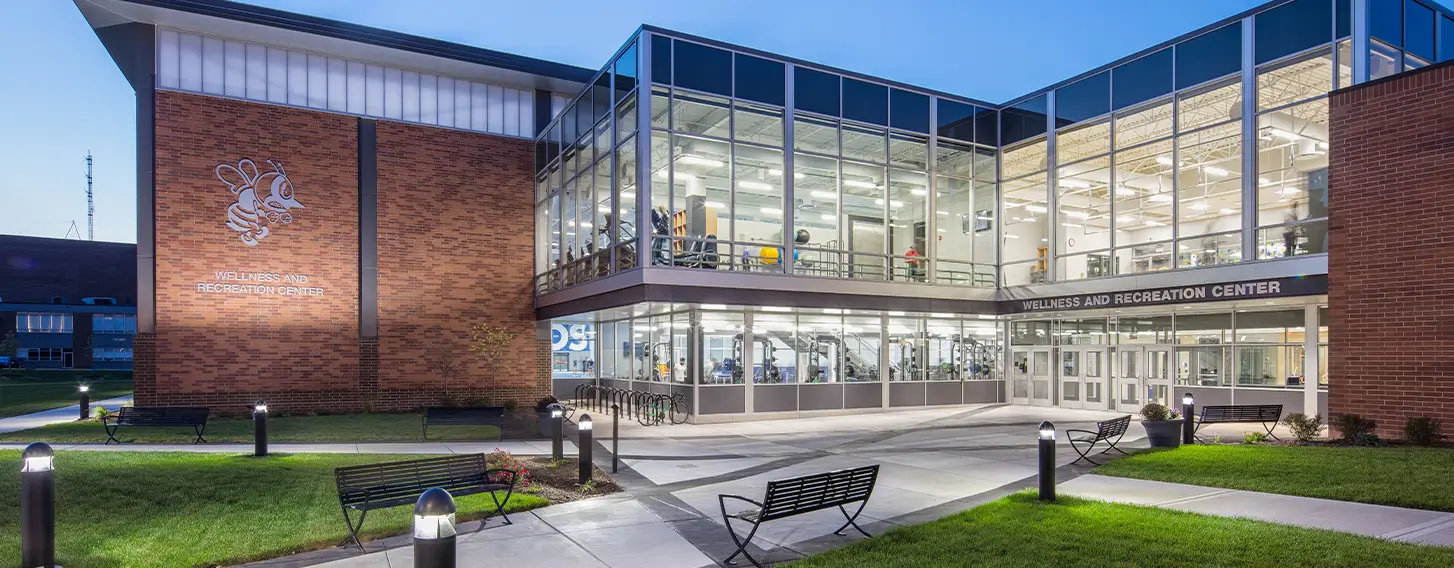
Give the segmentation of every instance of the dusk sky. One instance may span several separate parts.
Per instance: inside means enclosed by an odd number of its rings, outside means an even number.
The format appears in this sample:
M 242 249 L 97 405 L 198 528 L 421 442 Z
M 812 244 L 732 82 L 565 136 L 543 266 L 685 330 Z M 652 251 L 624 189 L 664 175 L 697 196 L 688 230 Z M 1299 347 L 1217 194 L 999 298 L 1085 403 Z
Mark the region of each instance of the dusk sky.
M 1262 0 L 1120 0 L 1109 2 L 1038 0 L 761 1 L 689 3 L 654 0 L 525 2 L 453 0 L 253 0 L 255 4 L 597 69 L 641 23 L 646 23 L 907 83 L 999 103 L 1256 6 Z M 8 0 L 0 24 L 0 48 L 6 76 L 0 90 L 0 233 L 64 237 L 73 223 L 86 238 L 85 157 L 88 148 L 95 156 L 96 240 L 135 242 L 134 93 L 70 0 Z

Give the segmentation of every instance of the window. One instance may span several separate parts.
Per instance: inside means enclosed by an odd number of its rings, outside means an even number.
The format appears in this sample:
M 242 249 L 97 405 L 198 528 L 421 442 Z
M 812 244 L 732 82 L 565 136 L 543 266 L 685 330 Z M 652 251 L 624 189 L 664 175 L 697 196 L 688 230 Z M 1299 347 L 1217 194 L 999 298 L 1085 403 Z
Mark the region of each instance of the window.
M 1369 65 L 1369 79 L 1373 80 L 1393 75 L 1402 70 L 1402 51 L 1376 40 L 1370 42 Z
M 1424 59 L 1432 61 L 1435 57 L 1435 14 L 1433 10 L 1421 4 L 1410 0 L 1406 2 L 1404 26 L 1404 40 L 1403 47 L 1406 52 Z
M 1005 145 L 1013 144 L 1045 133 L 1047 128 L 1047 98 L 1044 94 L 1001 111 L 1000 130 L 1000 141 Z M 981 144 L 987 141 L 977 139 Z
M 651 35 L 651 78 L 653 82 L 665 84 L 672 84 L 672 52 L 673 42 L 671 38 L 659 35 Z
M 71 333 L 73 328 L 73 318 L 71 314 L 65 313 L 21 313 L 16 314 L 16 332 L 21 333 Z
M 1327 201 L 1328 161 L 1328 99 L 1323 98 L 1264 114 L 1258 116 L 1258 225 L 1265 228 L 1258 231 L 1257 258 L 1262 259 L 1326 252 L 1328 205 Z
M 101 347 L 93 348 L 93 361 L 133 361 L 133 348 Z
M 1305 379 L 1304 365 L 1305 312 L 1301 309 L 1261 312 L 1240 312 L 1235 314 L 1237 353 L 1237 386 L 1279 387 L 1300 386 Z
M 1333 88 L 1335 71 L 1332 48 L 1324 48 L 1258 70 L 1257 83 L 1257 99 L 1259 111 L 1276 108 L 1326 94 Z
M 1241 69 L 1241 49 L 1242 29 L 1239 24 L 1232 24 L 1189 40 L 1176 46 L 1176 88 L 1180 89 L 1196 85 L 1237 72 Z
M 929 96 L 896 89 L 890 89 L 890 118 L 892 127 L 928 134 L 929 130 Z
M 887 87 L 844 77 L 843 82 L 843 118 L 887 126 L 888 120 Z
M 635 89 L 638 77 L 637 70 L 637 51 L 636 44 L 634 43 L 623 51 L 621 56 L 616 60 L 614 69 L 615 77 L 615 92 L 614 101 L 620 102 Z
M 1172 49 L 1165 49 L 1112 69 L 1114 87 L 1112 95 L 1114 109 L 1120 109 L 1152 99 L 1172 91 Z
M 975 128 L 974 119 L 978 109 L 972 105 L 942 99 L 938 99 L 937 120 L 938 136 L 967 141 L 973 141 L 975 137 Z
M 838 76 L 801 67 L 794 67 L 795 109 L 837 117 L 840 113 L 840 84 Z
M 1000 111 L 984 108 L 976 110 L 975 119 L 975 142 L 986 145 L 995 146 L 1000 145 L 999 128 Z
M 102 334 L 136 334 L 136 315 L 114 315 L 92 314 L 92 329 L 93 333 Z
M 735 92 L 737 97 L 779 106 L 785 105 L 785 72 L 783 63 L 735 53 Z
M 72 352 L 72 348 L 30 348 L 19 350 L 19 354 L 23 358 L 30 361 L 53 361 L 57 362 L 64 361 L 64 357 Z
M 1063 126 L 1105 114 L 1110 111 L 1110 72 L 1103 72 L 1056 90 L 1056 110 L 1057 126 Z
M 1332 41 L 1329 35 L 1333 21 L 1332 4 L 1327 0 L 1296 0 L 1255 16 L 1255 57 L 1258 65 Z
M 1376 38 L 1394 46 L 1402 46 L 1402 27 L 1403 23 L 1402 10 L 1405 0 L 1369 0 L 1370 20 L 1369 26 L 1371 35 Z
M 1231 384 L 1231 353 L 1227 345 L 1231 343 L 1232 314 L 1181 315 L 1176 317 L 1177 353 L 1177 384 L 1196 386 L 1227 386 Z
M 1438 61 L 1443 61 L 1454 60 L 1454 18 L 1446 16 L 1439 18 L 1439 34 Z

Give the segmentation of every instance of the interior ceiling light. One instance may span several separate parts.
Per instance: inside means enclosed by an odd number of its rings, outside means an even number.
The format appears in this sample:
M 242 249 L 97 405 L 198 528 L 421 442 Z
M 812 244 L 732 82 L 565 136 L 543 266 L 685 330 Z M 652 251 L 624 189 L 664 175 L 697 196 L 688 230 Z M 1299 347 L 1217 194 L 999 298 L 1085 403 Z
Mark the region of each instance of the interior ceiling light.
M 845 180 L 842 182 L 845 186 L 868 189 L 878 189 L 881 187 L 873 183 L 856 180 Z
M 832 214 L 822 214 L 820 215 L 821 219 L 829 221 L 836 220 L 836 215 Z
M 768 171 L 769 175 L 781 177 L 783 174 L 782 170 L 778 169 L 769 169 Z M 802 179 L 806 177 L 804 173 L 798 172 L 794 172 L 794 179 Z
M 810 195 L 815 198 L 826 200 L 836 200 L 837 196 L 835 193 L 830 191 L 815 190 L 810 192 Z
M 740 188 L 762 190 L 769 191 L 774 189 L 772 185 L 762 182 L 747 180 L 742 181 L 738 181 L 736 185 Z
M 927 190 L 923 189 L 915 188 L 910 191 L 911 194 L 917 196 L 927 196 Z
M 1118 185 L 1114 191 L 1115 197 L 1128 198 L 1133 198 L 1139 196 L 1139 192 L 1124 185 Z
M 723 162 L 694 155 L 683 155 L 677 160 L 683 163 L 688 164 L 710 167 L 714 168 L 724 166 Z
M 1204 201 L 1200 201 L 1188 205 L 1189 209 L 1200 211 L 1204 211 L 1209 209 L 1209 205 Z
M 1224 208 L 1219 211 L 1220 214 L 1225 215 L 1229 215 L 1237 212 L 1233 209 L 1228 208 Z
M 1025 205 L 1025 210 L 1035 213 L 1044 213 L 1048 211 L 1046 207 L 1030 204 L 1032 205 Z
M 1003 236 L 1006 238 L 1018 239 L 1019 237 L 1016 235 L 1011 234 L 1007 234 Z
M 1300 189 L 1293 187 L 1286 187 L 1280 190 L 1281 194 L 1286 195 L 1294 195 L 1299 193 Z
M 1202 168 L 1205 173 L 1222 177 L 1228 176 L 1229 174 L 1228 170 L 1219 167 L 1213 166 L 1205 166 Z
M 1074 189 L 1087 189 L 1091 187 L 1090 183 L 1082 180 L 1071 178 L 1066 178 L 1061 180 L 1060 181 L 1060 187 Z
M 759 209 L 761 213 L 771 215 L 780 215 L 784 212 L 782 209 L 769 207 L 763 207 Z
M 1126 215 L 1116 216 L 1116 221 L 1119 223 L 1132 223 L 1136 220 L 1134 216 Z
M 940 210 L 936 210 L 936 214 L 939 215 L 948 215 L 948 212 Z
M 704 203 L 707 207 L 720 208 L 725 208 L 725 204 L 721 202 L 713 201 L 705 201 Z
M 1062 226 L 1070 228 L 1084 228 L 1084 225 L 1080 224 L 1072 223 L 1062 223 Z
M 1147 220 L 1143 225 L 1150 227 L 1154 227 L 1165 226 L 1165 223 L 1153 220 Z

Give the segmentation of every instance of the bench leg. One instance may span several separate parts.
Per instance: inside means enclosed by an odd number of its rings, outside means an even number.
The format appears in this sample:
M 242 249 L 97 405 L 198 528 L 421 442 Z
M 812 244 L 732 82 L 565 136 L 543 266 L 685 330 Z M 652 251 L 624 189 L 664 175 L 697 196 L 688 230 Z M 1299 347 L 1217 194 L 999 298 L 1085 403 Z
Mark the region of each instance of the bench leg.
M 421 417 L 422 427 L 422 432 L 423 440 L 428 441 L 427 426 L 427 420 L 428 419 Z
M 1108 439 L 1107 441 L 1110 447 L 1106 449 L 1101 451 L 1100 454 L 1105 454 L 1113 450 L 1117 451 L 1123 455 L 1129 455 L 1128 453 L 1116 446 L 1121 440 L 1124 436 L 1124 431 L 1121 435 L 1116 438 L 1116 440 L 1112 441 Z
M 349 537 L 339 544 L 340 547 L 346 546 L 351 541 L 358 547 L 361 553 L 367 553 L 359 540 L 357 532 L 361 529 L 368 510 L 362 510 L 359 518 L 357 524 L 353 523 L 348 512 L 348 508 L 341 505 L 343 514 L 349 533 Z
M 734 558 L 740 554 L 751 562 L 756 568 L 762 568 L 761 564 L 747 552 L 746 548 L 762 523 L 754 523 L 752 528 L 745 538 L 739 539 L 736 534 L 731 525 L 728 517 L 724 516 L 724 520 L 730 535 L 737 547 L 736 551 L 725 560 L 725 563 L 729 565 L 736 565 Z
M 1274 440 L 1278 440 L 1278 439 L 1273 432 L 1277 423 L 1275 420 L 1270 426 L 1265 422 L 1262 424 L 1266 430 L 1269 438 Z
M 866 506 L 867 501 L 866 499 L 860 503 L 860 508 L 850 516 L 842 505 L 837 506 L 847 519 L 846 523 L 832 534 L 843 536 L 843 531 L 850 526 L 856 529 L 866 538 L 872 538 L 870 534 L 866 532 L 863 528 L 856 524 L 856 519 L 861 513 Z
M 1076 441 L 1073 439 L 1069 439 L 1070 444 L 1080 457 L 1070 464 L 1073 465 L 1083 460 L 1097 466 L 1101 464 L 1088 457 L 1088 455 L 1093 449 L 1096 444 L 1095 440 L 1091 442 L 1083 450 L 1076 445 Z
M 207 443 L 203 436 L 205 430 L 206 424 L 204 423 L 200 425 L 194 425 L 194 429 L 197 437 L 193 444 L 202 443 Z
M 103 427 L 106 431 L 108 438 L 105 444 L 108 445 L 113 442 L 120 444 L 122 442 L 114 436 L 114 435 L 119 428 L 119 424 L 114 426 L 107 424 L 103 422 Z
M 509 525 L 513 524 L 506 513 L 504 507 L 508 502 L 513 493 L 514 486 L 513 481 L 506 494 L 505 499 L 501 500 L 497 497 L 497 492 L 491 492 L 490 494 L 496 506 L 496 511 L 502 518 L 505 525 Z M 490 516 L 488 514 L 481 522 L 481 529 Z

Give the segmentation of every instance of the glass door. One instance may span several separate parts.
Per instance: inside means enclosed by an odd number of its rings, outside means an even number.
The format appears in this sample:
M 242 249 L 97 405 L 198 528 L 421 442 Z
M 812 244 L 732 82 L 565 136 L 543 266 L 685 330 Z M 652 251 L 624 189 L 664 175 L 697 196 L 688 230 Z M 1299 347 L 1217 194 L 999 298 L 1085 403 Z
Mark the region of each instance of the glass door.
M 1060 406 L 1067 408 L 1081 408 L 1083 351 L 1075 348 L 1063 347 L 1060 350 L 1060 365 L 1058 378 L 1060 385 Z
M 1083 351 L 1081 357 L 1081 372 L 1082 378 L 1080 392 L 1082 404 L 1081 408 L 1093 410 L 1106 410 L 1108 406 L 1108 398 L 1105 393 L 1106 383 L 1108 378 L 1106 357 L 1108 352 L 1103 348 L 1091 348 Z
M 1052 392 L 1053 382 L 1052 349 L 1048 348 L 1035 348 L 1030 350 L 1030 405 L 1051 406 L 1056 402 Z
M 1031 350 L 1023 348 L 1012 349 L 1009 373 L 1010 377 L 1010 396 L 1012 404 L 1030 404 L 1030 376 Z
M 1143 375 L 1146 397 L 1145 402 L 1161 404 L 1170 407 L 1174 359 L 1171 347 L 1149 346 L 1145 348 L 1145 370 Z
M 1138 412 L 1143 404 L 1144 396 L 1143 375 L 1145 371 L 1145 348 L 1134 346 L 1117 347 L 1116 356 L 1117 360 L 1113 370 L 1114 375 L 1113 382 L 1115 391 L 1114 402 L 1115 409 L 1122 412 L 1133 413 Z

